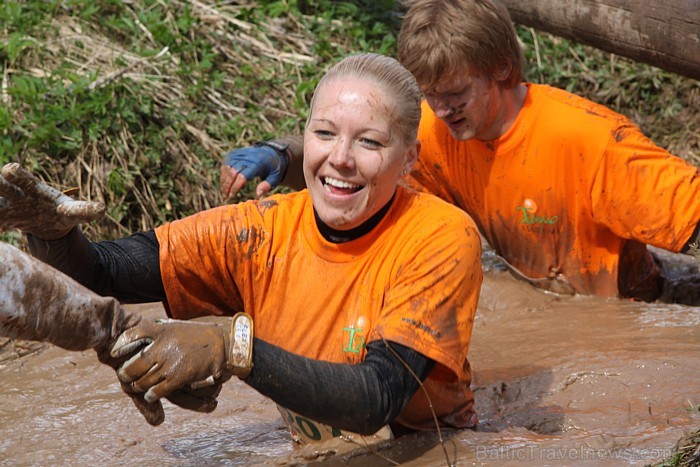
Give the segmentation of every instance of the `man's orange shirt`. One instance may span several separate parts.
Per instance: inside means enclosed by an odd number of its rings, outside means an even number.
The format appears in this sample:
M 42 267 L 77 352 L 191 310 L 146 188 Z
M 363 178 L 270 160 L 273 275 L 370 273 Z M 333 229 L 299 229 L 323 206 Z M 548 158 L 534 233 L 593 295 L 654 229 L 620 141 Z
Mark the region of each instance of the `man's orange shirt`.
M 643 289 L 659 275 L 644 244 L 648 244 L 678 252 L 689 239 L 700 217 L 700 178 L 695 167 L 659 148 L 646 137 L 626 118 L 588 100 L 548 86 L 530 84 L 524 105 L 511 129 L 499 139 L 487 143 L 476 140 L 457 141 L 424 101 L 419 135 L 422 145 L 419 161 L 412 174 L 415 187 L 435 194 L 467 211 L 494 250 L 525 275 L 536 279 L 562 273 L 578 293 L 606 296 L 644 296 Z
M 189 319 L 209 314 L 230 315 L 241 310 L 251 314 L 255 323 L 255 336 L 295 354 L 332 362 L 354 364 L 363 361 L 366 342 L 384 339 L 403 344 L 438 362 L 425 383 L 443 426 L 466 427 L 475 423 L 467 353 L 482 279 L 480 238 L 474 223 L 464 212 L 434 197 L 400 186 L 389 212 L 372 231 L 358 239 L 340 245 L 327 242 L 318 232 L 308 190 L 209 210 L 155 229 L 160 245 L 161 270 L 170 316 L 179 319 Z M 420 390 L 398 419 L 405 426 L 430 428 L 434 422 Z

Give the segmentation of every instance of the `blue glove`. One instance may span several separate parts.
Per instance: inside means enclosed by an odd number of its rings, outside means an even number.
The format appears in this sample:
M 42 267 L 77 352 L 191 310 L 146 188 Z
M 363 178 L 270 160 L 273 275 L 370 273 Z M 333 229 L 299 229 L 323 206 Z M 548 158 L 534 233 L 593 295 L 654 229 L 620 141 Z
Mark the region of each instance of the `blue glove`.
M 289 159 L 285 147 L 274 142 L 264 142 L 262 143 L 256 143 L 251 147 L 237 149 L 232 151 L 225 156 L 224 163 L 234 169 L 240 174 L 244 176 L 248 182 L 257 176 L 270 184 L 273 188 L 281 183 L 286 174 L 289 163 Z

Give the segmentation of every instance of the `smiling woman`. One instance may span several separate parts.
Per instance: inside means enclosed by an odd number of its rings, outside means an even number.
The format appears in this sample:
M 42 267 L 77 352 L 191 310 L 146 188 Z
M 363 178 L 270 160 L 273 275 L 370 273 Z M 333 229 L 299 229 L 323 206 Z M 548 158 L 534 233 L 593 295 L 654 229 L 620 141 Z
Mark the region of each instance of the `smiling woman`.
M 431 195 L 421 194 L 400 183 L 418 156 L 416 135 L 420 112 L 420 92 L 412 75 L 393 58 L 372 54 L 347 57 L 329 71 L 315 92 L 305 139 L 309 149 L 303 170 L 310 189 L 212 209 L 123 239 L 90 243 L 77 227 L 61 218 L 70 199 L 58 195 L 15 164 L 5 168 L 0 183 L 0 226 L 22 228 L 26 233 L 57 232 L 48 239 L 29 234 L 31 251 L 100 294 L 112 296 L 126 302 L 164 302 L 171 320 L 155 323 L 144 319 L 121 334 L 110 351 L 113 358 L 124 358 L 135 349 L 144 348 L 119 367 L 118 375 L 126 390 L 152 404 L 183 389 L 190 395 L 208 385 L 219 386 L 235 375 L 276 403 L 296 442 L 304 443 L 350 432 L 385 437 L 438 426 L 464 428 L 476 425 L 468 350 L 482 278 L 480 237 L 472 220 L 465 213 Z M 243 334 L 236 324 L 232 333 L 211 323 L 178 322 L 208 315 L 240 317 L 243 311 L 254 320 L 245 329 L 253 334 L 251 364 L 237 364 L 237 350 Z M 56 213 L 37 222 L 36 210 Z M 35 211 L 15 209 L 19 204 L 36 206 Z
M 304 176 L 317 213 L 320 219 L 330 227 L 339 230 L 348 230 L 359 226 L 367 221 L 389 203 L 393 196 L 400 176 L 408 174 L 417 158 L 419 147 L 415 131 L 406 131 L 405 127 L 416 128 L 420 117 L 420 95 L 416 89 L 410 94 L 386 101 L 382 96 L 396 94 L 390 86 L 396 81 L 409 78 L 401 75 L 399 65 L 386 56 L 358 69 L 352 60 L 348 60 L 332 70 L 322 79 L 313 98 L 304 136 Z

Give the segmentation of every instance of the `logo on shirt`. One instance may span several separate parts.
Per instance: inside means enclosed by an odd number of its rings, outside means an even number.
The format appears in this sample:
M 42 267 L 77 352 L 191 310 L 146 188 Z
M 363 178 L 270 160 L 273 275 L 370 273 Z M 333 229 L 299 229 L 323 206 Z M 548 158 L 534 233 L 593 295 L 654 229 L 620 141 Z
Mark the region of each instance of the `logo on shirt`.
M 346 342 L 343 348 L 343 352 L 359 354 L 362 352 L 365 342 L 365 336 L 362 328 L 358 328 L 354 326 L 350 326 L 342 328 L 345 334 L 346 332 Z
M 355 354 L 358 358 L 364 349 L 366 341 L 366 336 L 370 329 L 370 319 L 365 315 L 360 315 L 350 320 L 347 326 L 343 327 L 344 338 L 344 342 L 342 350 L 346 353 Z
M 545 214 L 537 215 L 537 205 L 534 200 L 527 198 L 524 201 L 522 206 L 516 206 L 516 210 L 522 212 L 522 218 L 520 223 L 523 224 L 528 231 L 540 233 L 556 233 L 556 230 L 553 226 L 558 223 L 559 217 L 555 215 L 551 216 Z

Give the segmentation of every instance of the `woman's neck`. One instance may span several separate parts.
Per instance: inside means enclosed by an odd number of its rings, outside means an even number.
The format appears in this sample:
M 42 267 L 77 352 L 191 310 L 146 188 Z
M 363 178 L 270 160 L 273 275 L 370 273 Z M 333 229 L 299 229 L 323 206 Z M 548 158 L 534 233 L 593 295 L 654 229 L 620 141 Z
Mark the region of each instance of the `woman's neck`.
M 322 221 L 314 208 L 314 215 L 317 227 L 323 238 L 332 243 L 341 244 L 357 239 L 370 232 L 385 216 L 392 204 L 395 196 L 395 192 L 389 202 L 370 218 L 359 226 L 348 230 L 337 230 L 332 228 Z

